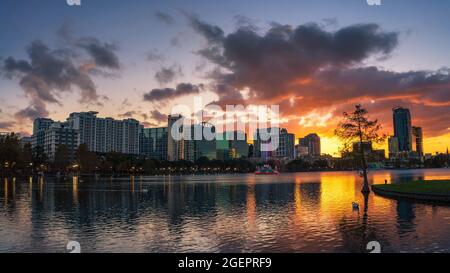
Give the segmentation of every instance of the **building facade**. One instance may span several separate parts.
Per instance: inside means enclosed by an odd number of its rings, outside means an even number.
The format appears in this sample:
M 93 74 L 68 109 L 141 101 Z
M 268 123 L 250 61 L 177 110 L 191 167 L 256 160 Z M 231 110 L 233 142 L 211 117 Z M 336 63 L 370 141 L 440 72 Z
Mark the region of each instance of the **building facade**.
M 185 132 L 186 136 L 191 135 L 190 139 L 183 139 L 184 158 L 182 159 L 194 162 L 200 158 L 205 157 L 211 160 L 217 159 L 216 138 L 216 133 L 214 125 L 204 122 L 203 123 L 190 126 L 190 132 Z M 212 133 L 209 138 L 204 134 L 208 132 Z
M 411 115 L 409 109 L 401 107 L 393 108 L 393 115 L 394 135 L 398 141 L 399 152 L 407 152 L 412 151 L 412 136 Z
M 413 143 L 414 151 L 418 153 L 420 157 L 424 155 L 423 142 L 423 132 L 421 127 L 412 127 L 413 141 Z
M 295 146 L 295 135 L 290 133 L 284 128 L 272 128 L 268 129 L 260 129 L 256 130 L 254 137 L 253 149 L 254 157 L 266 159 L 271 157 L 280 158 L 287 158 L 292 159 L 296 157 Z M 277 140 L 273 140 L 271 136 L 267 139 L 268 136 L 267 133 L 277 135 Z M 273 134 L 272 130 L 277 130 L 279 134 Z M 262 149 L 263 145 L 267 145 L 265 149 Z
M 112 118 L 101 118 L 97 117 L 98 112 L 90 112 L 71 113 L 67 121 L 70 127 L 78 131 L 78 145 L 85 144 L 90 151 L 102 153 L 115 152 L 126 154 L 138 155 L 140 152 L 140 125 L 138 121 L 134 119 L 117 120 Z
M 388 142 L 389 158 L 397 158 L 399 153 L 398 137 L 392 136 L 388 138 Z
M 241 131 L 233 131 L 231 132 L 226 132 L 217 134 L 216 147 L 217 155 L 217 159 L 222 160 L 237 159 L 241 158 L 248 157 L 249 151 L 249 146 L 247 142 L 247 134 Z
M 44 144 L 44 152 L 51 161 L 55 161 L 55 156 L 60 146 L 63 145 L 67 148 L 68 155 L 68 159 L 72 162 L 76 160 L 76 154 L 78 139 L 78 131 L 70 127 L 67 123 L 55 122 L 45 131 Z
M 183 119 L 183 116 L 179 115 L 169 115 L 168 118 L 168 129 L 167 154 L 167 160 L 170 161 L 174 161 L 181 160 L 185 158 L 184 153 L 185 148 L 184 147 L 184 140 L 182 139 L 176 138 L 173 134 L 172 129 L 175 124 L 179 119 L 181 123 Z M 178 133 L 181 134 L 183 133 L 183 126 L 179 126 Z
M 320 138 L 317 134 L 313 133 L 311 134 L 309 134 L 303 138 L 300 138 L 299 141 L 299 145 L 303 147 L 307 147 L 308 149 L 308 155 L 311 156 L 320 156 L 321 154 L 321 142 Z
M 168 127 L 161 127 L 159 128 L 141 128 L 140 145 L 140 154 L 146 157 L 151 159 L 162 160 L 167 160 L 167 154 L 168 132 Z
M 56 122 L 51 119 L 45 118 L 36 118 L 33 123 L 33 133 L 31 143 L 33 148 L 40 147 L 44 147 L 45 139 L 45 132 L 51 125 L 55 123 Z

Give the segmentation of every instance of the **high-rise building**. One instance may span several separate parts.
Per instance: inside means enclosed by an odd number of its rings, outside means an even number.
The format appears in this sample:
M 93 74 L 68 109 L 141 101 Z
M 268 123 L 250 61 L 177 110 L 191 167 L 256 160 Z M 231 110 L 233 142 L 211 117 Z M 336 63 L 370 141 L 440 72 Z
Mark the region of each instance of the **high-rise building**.
M 37 131 L 44 130 L 48 129 L 55 121 L 51 120 L 53 119 L 45 118 L 36 118 L 33 123 L 33 133 L 34 135 Z
M 55 122 L 45 131 L 44 144 L 44 152 L 51 161 L 55 160 L 55 156 L 59 146 L 63 145 L 67 147 L 69 161 L 75 161 L 76 157 L 76 151 L 77 147 L 78 135 L 77 130 L 70 127 L 67 123 Z
M 399 151 L 398 138 L 393 136 L 392 136 L 388 138 L 388 144 L 389 154 L 389 158 L 394 158 L 398 157 Z
M 96 121 L 98 112 L 91 111 L 89 112 L 71 113 L 66 121 L 69 123 L 70 127 L 78 131 L 78 145 L 85 144 L 89 151 L 97 151 L 96 145 L 100 143 L 96 143 Z
M 313 133 L 311 134 L 309 134 L 303 138 L 300 138 L 299 141 L 299 145 L 305 147 L 309 148 L 308 149 L 309 156 L 320 156 L 321 154 L 321 143 L 320 138 L 317 134 Z
M 179 138 L 176 138 L 172 131 L 173 126 L 178 120 L 182 120 L 184 116 L 178 115 L 169 115 L 168 118 L 168 130 L 167 153 L 167 160 L 170 161 L 175 161 L 184 159 L 184 140 Z M 178 134 L 183 134 L 183 127 L 181 123 L 178 129 Z
M 97 117 L 98 112 L 89 112 L 71 113 L 67 121 L 70 127 L 78 131 L 78 145 L 85 143 L 90 151 L 103 153 L 112 152 L 112 151 L 121 153 L 138 155 L 140 151 L 139 146 L 140 125 L 138 121 L 134 119 L 117 120 L 110 118 L 101 118 Z
M 296 156 L 297 158 L 302 157 L 308 156 L 309 155 L 309 151 L 308 147 L 302 146 L 299 144 L 295 146 L 296 150 Z
M 409 109 L 401 107 L 398 107 L 393 109 L 394 136 L 398 139 L 399 152 L 407 152 L 412 151 L 412 136 L 411 115 Z
M 31 143 L 33 148 L 38 147 L 44 147 L 45 137 L 45 131 L 54 123 L 56 122 L 51 119 L 45 118 L 36 118 L 33 123 L 33 132 L 32 139 Z
M 249 146 L 247 142 L 247 136 L 244 132 L 240 131 L 233 131 L 229 132 L 219 133 L 218 132 L 216 141 L 217 159 L 221 160 L 236 159 L 243 157 L 248 157 L 249 150 Z
M 284 128 L 271 128 L 269 129 L 257 129 L 254 136 L 254 157 L 266 158 L 270 157 L 285 158 L 295 158 L 296 155 L 295 150 L 295 135 L 290 133 Z M 273 140 L 272 137 L 268 137 L 273 134 L 272 130 L 278 130 L 277 140 Z M 263 152 L 262 146 L 265 145 L 266 147 Z M 263 135 L 269 133 L 270 135 L 267 136 Z M 274 146 L 271 149 L 270 146 Z
M 192 125 L 190 128 L 191 139 L 183 139 L 184 159 L 193 162 L 202 157 L 206 157 L 211 160 L 217 159 L 215 128 L 212 124 L 206 122 L 202 122 L 204 123 Z M 210 139 L 205 136 L 205 132 L 209 130 L 214 135 L 213 139 Z
M 412 127 L 413 141 L 415 145 L 414 146 L 415 152 L 416 152 L 420 155 L 418 156 L 423 156 L 424 153 L 423 148 L 423 132 L 421 127 Z
M 140 147 L 140 154 L 152 159 L 161 160 L 167 160 L 167 151 L 168 131 L 168 127 L 163 127 L 159 128 L 141 128 Z

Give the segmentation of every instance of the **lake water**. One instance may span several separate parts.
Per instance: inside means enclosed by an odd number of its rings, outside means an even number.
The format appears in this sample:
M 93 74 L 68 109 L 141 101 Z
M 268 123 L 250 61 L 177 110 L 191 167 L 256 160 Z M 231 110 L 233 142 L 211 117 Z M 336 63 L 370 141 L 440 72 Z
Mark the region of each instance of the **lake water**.
M 450 252 L 450 207 L 421 204 L 408 201 L 397 201 L 377 196 L 371 193 L 364 211 L 364 198 L 361 192 L 361 179 L 355 172 L 317 172 L 313 173 L 289 173 L 272 176 L 245 175 L 130 177 L 118 179 L 103 178 L 98 180 L 82 178 L 56 179 L 52 178 L 29 180 L 0 180 L 0 252 L 65 252 L 68 241 L 79 241 L 82 252 L 367 252 L 366 247 L 368 241 L 379 241 L 383 252 Z M 385 178 L 391 183 L 421 179 L 450 179 L 450 169 L 431 170 L 370 171 L 370 183 L 384 183 Z M 352 210 L 354 200 L 360 204 L 360 210 Z

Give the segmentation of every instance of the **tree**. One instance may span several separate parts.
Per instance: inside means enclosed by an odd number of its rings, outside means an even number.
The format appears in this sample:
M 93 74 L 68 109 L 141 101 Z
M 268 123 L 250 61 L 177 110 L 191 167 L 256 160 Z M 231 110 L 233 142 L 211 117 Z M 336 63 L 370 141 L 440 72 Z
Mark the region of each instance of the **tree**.
M 65 145 L 59 145 L 57 148 L 55 155 L 54 164 L 55 169 L 61 172 L 65 172 L 67 170 L 66 169 L 71 162 L 70 161 L 70 153 L 68 147 Z
M 335 131 L 335 135 L 338 136 L 344 145 L 344 150 L 349 148 L 353 143 L 358 142 L 360 150 L 361 161 L 364 183 L 362 191 L 364 193 L 369 193 L 370 189 L 368 184 L 367 171 L 367 162 L 363 144 L 368 142 L 377 143 L 381 143 L 385 141 L 386 135 L 380 135 L 381 126 L 378 122 L 378 120 L 369 120 L 368 115 L 368 111 L 360 105 L 355 105 L 355 111 L 351 113 L 343 112 L 343 120 L 338 125 Z
M 110 152 L 108 152 L 106 156 L 106 162 L 111 166 L 112 170 L 113 173 L 117 172 L 120 163 L 125 160 L 124 156 L 120 153 L 112 151 Z
M 98 163 L 98 159 L 96 154 L 93 152 L 89 151 L 89 150 L 86 144 L 80 144 L 76 152 L 77 158 L 77 162 L 80 168 L 80 170 L 87 173 L 91 172 L 96 169 Z
M 45 167 L 45 163 L 46 165 L 48 159 L 47 156 L 44 151 L 44 148 L 40 146 L 36 146 L 33 150 L 32 162 L 35 169 L 36 168 L 41 169 L 42 165 L 43 166 Z

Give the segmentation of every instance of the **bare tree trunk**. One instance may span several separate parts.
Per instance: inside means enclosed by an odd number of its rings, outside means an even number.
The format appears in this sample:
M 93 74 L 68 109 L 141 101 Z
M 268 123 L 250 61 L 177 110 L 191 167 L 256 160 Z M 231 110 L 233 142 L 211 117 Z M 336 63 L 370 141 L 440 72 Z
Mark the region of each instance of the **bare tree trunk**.
M 367 170 L 367 165 L 363 143 L 362 138 L 360 141 L 360 148 L 362 164 L 363 172 L 363 176 L 364 182 L 362 190 L 363 193 L 370 193 L 370 188 L 368 183 Z

